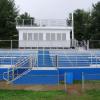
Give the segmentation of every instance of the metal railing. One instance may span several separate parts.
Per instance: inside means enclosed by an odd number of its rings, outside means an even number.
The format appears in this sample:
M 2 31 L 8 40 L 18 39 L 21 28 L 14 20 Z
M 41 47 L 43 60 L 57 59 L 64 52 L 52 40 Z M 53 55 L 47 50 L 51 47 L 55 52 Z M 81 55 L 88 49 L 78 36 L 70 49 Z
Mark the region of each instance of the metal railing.
M 93 73 L 92 71 L 92 73 L 88 72 L 89 73 L 83 72 L 82 73 L 82 90 L 83 92 L 87 90 L 96 90 L 100 89 L 100 73 L 98 72 Z
M 100 67 L 100 52 L 97 56 L 96 54 L 92 52 L 84 53 L 77 53 L 77 51 L 75 55 L 75 53 L 73 54 L 66 52 L 67 53 L 56 54 L 58 53 L 50 54 L 50 58 L 45 58 L 46 56 L 46 54 L 42 54 L 44 55 L 41 54 L 42 57 L 40 60 L 38 57 L 38 53 L 32 56 L 32 60 L 33 59 L 30 63 L 30 65 L 21 67 L 24 68 L 29 68 L 29 66 L 33 66 L 34 64 L 34 67 L 39 67 L 38 64 L 39 63 L 41 62 L 45 64 L 44 65 L 46 64 L 44 63 L 49 64 L 48 62 L 50 61 L 52 64 L 51 68 L 52 67 L 59 67 L 57 68 L 62 67 L 68 67 L 66 68 L 71 67 L 85 67 L 83 68 L 87 67 L 96 68 Z M 27 57 L 25 57 L 25 59 L 23 57 L 21 57 L 21 59 L 15 64 L 14 65 L 15 62 L 12 62 L 13 64 L 12 66 L 15 66 L 17 68 L 18 65 L 19 67 L 23 65 L 25 64 L 23 63 L 27 60 L 25 60 Z M 5 65 L 7 60 L 8 63 L 8 60 L 10 64 L 11 63 L 11 59 L 10 61 L 11 58 L 7 59 L 9 58 L 5 58 Z M 12 56 L 12 61 L 14 61 L 15 58 L 13 57 Z M 15 56 L 17 55 L 12 55 Z
M 89 48 L 92 49 L 100 49 L 100 40 L 89 40 Z
M 10 42 L 10 47 L 6 47 L 10 49 L 11 50 L 7 50 L 3 48 L 1 50 L 0 48 L 0 65 L 4 64 L 8 64 L 5 62 L 8 61 L 11 66 L 16 64 L 14 63 L 16 62 L 20 62 L 23 57 L 26 57 L 32 54 L 32 56 L 35 60 L 35 62 L 37 61 L 38 63 L 38 51 L 40 50 L 44 50 L 44 51 L 46 50 L 51 52 L 50 55 L 51 60 L 53 64 L 53 66 L 56 66 L 57 64 L 57 67 L 86 67 L 84 66 L 89 67 L 99 67 L 100 61 L 100 55 L 99 51 L 87 50 L 88 51 L 84 50 L 81 51 L 80 49 L 79 51 L 76 49 L 65 49 L 63 46 L 61 49 L 54 47 L 56 48 L 48 48 L 42 47 L 44 48 L 39 48 L 39 46 L 38 44 L 34 50 L 33 49 L 31 46 L 30 49 L 27 50 L 24 46 L 23 50 L 21 47 L 18 51 L 18 45 L 14 51 L 15 44 L 14 47 L 13 48 L 13 43 L 14 45 L 16 41 L 17 41 L 18 44 L 18 41 L 16 40 L 9 40 L 10 41 L 9 44 Z M 6 45 L 6 42 L 9 42 L 7 41 L 1 41 L 4 42 Z M 39 66 L 37 65 L 36 65 L 37 67 Z M 3 47 L 3 45 L 1 46 Z
M 84 47 L 86 50 L 88 47 L 88 45 L 86 44 L 84 44 L 80 46 L 80 42 L 79 42 L 76 40 L 52 40 L 54 41 L 50 40 L 36 40 L 38 41 L 32 40 L 0 40 L 0 50 L 3 49 L 12 49 L 10 50 L 14 49 L 23 48 L 24 49 L 25 48 L 30 49 L 34 48 L 33 49 L 40 48 L 49 49 L 49 48 L 53 49 L 51 48 L 56 49 L 65 49 L 63 48 L 67 49 L 69 48 Z
M 1 40 L 0 43 L 0 50 L 5 49 L 12 49 L 10 50 L 15 49 L 21 48 L 25 49 L 23 48 L 28 49 L 32 49 L 45 48 L 43 49 L 48 48 L 46 49 L 51 48 L 58 49 L 56 48 L 60 49 L 67 48 L 75 47 L 76 44 L 74 44 L 78 42 L 74 42 L 77 40 L 59 40 L 61 41 L 54 40 L 56 41 L 43 40 L 39 41 L 41 40 L 33 41 L 35 40 L 25 40 L 27 41 L 23 40 Z
M 60 19 L 40 19 L 42 20 L 34 19 L 36 20 L 32 19 L 16 19 L 16 25 L 19 26 L 28 26 L 41 27 L 67 27 L 65 26 L 70 27 L 72 27 L 72 20 Z
M 55 50 L 54 49 L 58 50 L 56 49 L 61 49 L 76 48 L 80 48 L 80 47 L 86 50 L 93 49 L 100 49 L 100 40 L 92 40 L 84 41 L 70 40 L 62 40 L 56 41 L 58 40 L 53 41 L 47 40 L 49 41 L 45 40 L 36 40 L 38 41 L 32 40 L 0 40 L 0 50 L 1 52 L 3 48 L 3 50 L 6 49 L 4 50 L 11 49 L 9 50 L 16 49 L 21 49 L 19 48 L 26 49 L 49 49 L 47 50 L 51 49 Z
M 4 74 L 3 74 L 3 78 L 9 82 L 16 79 L 16 78 L 21 77 L 23 75 L 23 73 L 27 72 L 28 70 L 30 70 L 30 68 L 32 68 L 32 66 L 30 66 L 30 56 L 29 57 L 25 57 L 18 62 L 15 65 L 11 66 L 11 68 L 8 68 L 8 71 L 7 72 L 4 72 Z M 29 63 L 29 64 L 28 63 Z M 28 65 L 27 64 L 28 64 Z M 23 69 L 23 70 L 22 70 Z

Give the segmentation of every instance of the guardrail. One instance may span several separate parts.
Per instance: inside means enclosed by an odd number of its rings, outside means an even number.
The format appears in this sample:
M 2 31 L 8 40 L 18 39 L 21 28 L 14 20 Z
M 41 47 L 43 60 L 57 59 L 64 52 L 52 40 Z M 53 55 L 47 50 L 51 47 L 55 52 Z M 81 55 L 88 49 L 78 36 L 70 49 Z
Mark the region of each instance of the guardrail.
M 70 54 L 71 53 L 67 54 L 69 53 L 58 54 L 60 53 L 56 54 L 57 53 L 51 54 L 50 52 L 50 58 L 47 58 L 46 55 L 42 54 L 38 55 L 38 53 L 37 53 L 33 55 L 32 56 L 33 60 L 31 62 L 30 60 L 30 65 L 26 66 L 25 67 L 25 68 L 29 68 L 29 66 L 33 67 L 33 62 L 35 62 L 34 67 L 41 67 L 37 65 L 39 64 L 37 63 L 44 63 L 44 65 L 47 64 L 49 64 L 48 61 L 51 61 L 52 65 L 51 67 L 58 67 L 56 68 L 63 67 L 67 68 L 70 67 L 68 68 L 73 67 L 71 68 L 75 67 L 73 68 L 77 67 L 86 68 L 84 67 L 89 68 L 87 67 L 94 68 L 99 68 L 100 66 L 100 53 L 98 54 L 91 52 L 89 53 L 83 53 L 79 54 L 81 53 L 77 54 L 79 53 L 73 54 L 74 53 Z M 12 63 L 11 62 L 11 60 L 13 65 L 14 65 L 14 62 L 13 62 L 15 58 L 12 57 L 12 61 L 10 57 L 9 59 L 7 58 L 5 58 L 5 62 L 4 62 L 6 66 L 6 62 Z M 16 63 L 17 67 L 18 65 L 21 66 L 23 66 L 18 63 Z M 43 57 L 39 58 L 37 57 L 41 55 L 41 56 Z M 20 62 L 23 60 L 18 61 Z M 42 65 L 43 67 L 43 64 Z M 23 67 L 24 69 L 24 66 Z
M 41 27 L 48 27 L 46 26 L 51 27 L 64 27 L 69 26 L 67 27 L 72 27 L 72 20 L 60 19 L 40 19 L 42 20 L 34 19 L 36 20 L 32 19 L 16 19 L 16 25 L 19 26 L 28 26 Z
M 73 48 L 84 47 L 82 48 L 87 49 L 88 48 L 87 44 L 84 44 L 80 46 L 79 44 L 81 43 L 76 40 L 52 40 L 54 41 L 50 40 L 36 40 L 38 41 L 32 40 L 0 40 L 0 49 L 12 49 L 10 50 L 15 49 L 21 48 L 24 49 L 66 49 L 71 48 L 75 49 Z

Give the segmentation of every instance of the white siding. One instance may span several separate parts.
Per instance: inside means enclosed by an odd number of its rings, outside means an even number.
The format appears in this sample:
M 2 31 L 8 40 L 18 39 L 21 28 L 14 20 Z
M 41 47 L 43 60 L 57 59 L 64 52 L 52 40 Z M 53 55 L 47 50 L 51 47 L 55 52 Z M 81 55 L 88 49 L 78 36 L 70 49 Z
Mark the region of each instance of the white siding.
M 38 47 L 36 46 L 43 47 L 70 47 L 70 30 L 72 29 L 68 29 L 64 28 L 66 29 L 55 28 L 51 29 L 53 28 L 42 28 L 44 29 L 40 28 L 42 29 L 38 28 L 39 29 L 35 28 L 37 29 L 33 28 L 34 29 L 30 28 L 24 28 L 20 30 L 19 28 L 19 40 L 26 40 L 26 36 L 22 36 L 27 33 L 27 40 L 30 40 L 30 42 L 28 41 L 24 42 L 26 41 L 19 42 L 19 47 Z

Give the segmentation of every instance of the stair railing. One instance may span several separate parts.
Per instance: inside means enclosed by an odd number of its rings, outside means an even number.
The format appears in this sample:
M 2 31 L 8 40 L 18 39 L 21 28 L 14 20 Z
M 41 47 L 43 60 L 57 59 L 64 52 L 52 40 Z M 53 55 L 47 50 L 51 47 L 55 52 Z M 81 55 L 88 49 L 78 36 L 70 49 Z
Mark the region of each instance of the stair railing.
M 7 81 L 9 81 L 10 73 L 11 72 L 12 72 L 13 80 L 14 78 L 14 71 L 18 69 L 15 68 L 21 68 L 21 66 L 25 65 L 30 59 L 30 56 L 25 59 L 22 60 L 24 61 L 21 61 L 15 64 L 11 70 L 9 71 L 8 69 L 8 72 L 4 72 L 3 74 L 3 78 Z M 8 79 L 5 78 L 5 75 L 8 75 Z M 22 67 L 22 68 L 26 68 L 27 67 Z
M 11 79 L 10 83 L 18 79 L 24 75 L 25 75 L 31 71 L 34 66 L 36 62 L 33 64 L 33 57 L 31 56 L 29 57 L 30 61 L 30 68 L 29 66 L 27 71 L 26 69 L 26 71 L 22 73 L 18 76 L 12 80 Z M 34 60 L 35 60 L 35 59 L 34 58 Z

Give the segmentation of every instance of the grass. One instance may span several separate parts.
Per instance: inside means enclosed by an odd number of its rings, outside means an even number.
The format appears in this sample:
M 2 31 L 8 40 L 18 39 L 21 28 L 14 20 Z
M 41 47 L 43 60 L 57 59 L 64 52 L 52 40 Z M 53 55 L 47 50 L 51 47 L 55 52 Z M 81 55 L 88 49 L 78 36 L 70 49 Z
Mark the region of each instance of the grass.
M 16 90 L 0 90 L 0 100 L 100 100 L 100 90 L 89 90 L 80 95 L 75 94 L 69 95 L 63 91 L 54 91 L 40 92 L 41 91 L 35 92 L 37 91 L 33 92 L 35 91 L 30 91 Z

